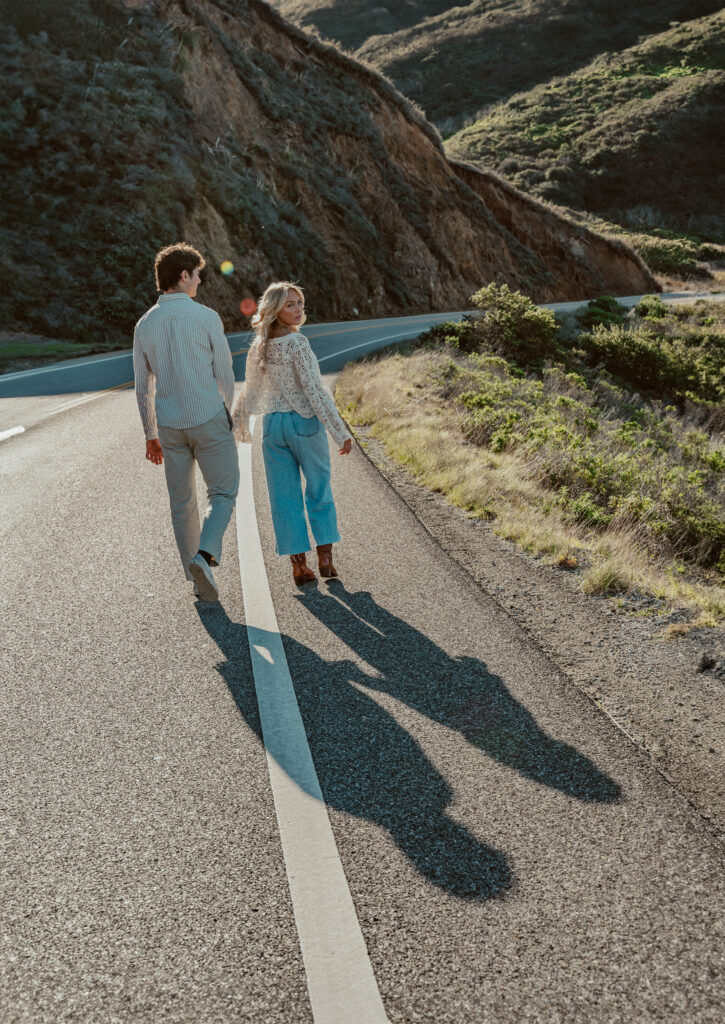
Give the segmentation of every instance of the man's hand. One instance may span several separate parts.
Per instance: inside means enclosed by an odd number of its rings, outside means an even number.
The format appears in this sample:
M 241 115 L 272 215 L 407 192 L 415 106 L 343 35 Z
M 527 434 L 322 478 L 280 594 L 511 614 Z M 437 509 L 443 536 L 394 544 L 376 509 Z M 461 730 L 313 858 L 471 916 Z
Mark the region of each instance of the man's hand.
M 344 443 L 342 448 L 338 451 L 340 455 L 346 455 L 350 453 L 352 446 L 352 439 L 348 438 Z
M 163 461 L 162 449 L 158 439 L 146 440 L 146 459 L 150 461 L 156 465 L 160 465 Z

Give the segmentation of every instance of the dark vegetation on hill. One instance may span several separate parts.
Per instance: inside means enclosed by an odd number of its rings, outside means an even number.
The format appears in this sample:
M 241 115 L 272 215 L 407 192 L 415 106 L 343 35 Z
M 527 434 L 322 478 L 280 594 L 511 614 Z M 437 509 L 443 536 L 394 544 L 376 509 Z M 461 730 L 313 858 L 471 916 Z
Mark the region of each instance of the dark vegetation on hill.
M 484 280 L 503 280 L 543 301 L 611 290 L 651 290 L 654 283 L 627 247 L 602 240 L 511 190 L 501 194 L 496 219 L 486 202 L 487 178 L 464 180 L 445 157 L 437 134 L 416 108 L 382 78 L 331 47 L 307 37 L 258 0 L 78 0 L 61 7 L 55 0 L 37 0 L 32 5 L 1 3 L 3 82 L 0 117 L 3 212 L 0 227 L 4 295 L 3 330 L 80 342 L 97 350 L 129 343 L 133 323 L 153 300 L 152 261 L 158 247 L 182 238 L 202 248 L 209 260 L 209 275 L 199 299 L 219 309 L 229 330 L 248 326 L 237 305 L 244 295 L 257 295 L 275 276 L 296 279 L 307 289 L 311 317 L 327 320 L 458 308 Z M 217 268 L 227 258 L 235 264 L 234 275 L 224 278 Z M 526 222 L 525 237 L 505 226 Z
M 454 4 L 447 0 L 391 0 L 387 6 L 365 0 L 274 0 L 273 5 L 286 17 L 306 29 L 314 29 L 324 36 L 335 41 L 348 50 L 354 51 L 372 36 L 390 34 L 416 25 L 423 20 L 448 11 Z
M 498 171 L 518 187 L 556 204 L 590 212 L 633 228 L 658 228 L 686 231 L 725 241 L 725 174 L 723 136 L 725 121 L 725 14 L 720 13 L 675 27 L 619 54 L 605 55 L 568 77 L 554 79 L 493 108 L 481 120 L 452 137 L 445 146 L 449 155 Z
M 720 0 L 638 0 L 630 5 L 614 0 L 471 0 L 455 3 L 432 0 L 414 0 L 408 3 L 369 4 L 364 0 L 274 0 L 278 9 L 301 26 L 314 28 L 350 49 L 389 77 L 404 94 L 416 101 L 446 136 L 489 106 L 556 76 L 567 75 L 603 52 L 620 50 L 636 44 L 642 36 L 667 30 L 671 21 L 692 19 L 717 11 L 722 5 Z
M 471 0 L 467 3 L 411 3 L 370 8 L 360 0 L 277 0 L 277 5 L 291 17 L 357 49 L 357 55 L 390 76 L 405 93 L 418 101 L 445 135 L 477 116 L 481 119 L 447 141 L 448 154 L 487 171 L 494 170 L 522 190 L 563 208 L 569 215 L 597 231 L 626 240 L 654 272 L 676 280 L 712 277 L 713 266 L 725 264 L 725 187 L 721 142 L 724 108 L 722 16 L 706 17 L 722 9 L 719 0 L 648 0 L 627 6 L 604 0 Z

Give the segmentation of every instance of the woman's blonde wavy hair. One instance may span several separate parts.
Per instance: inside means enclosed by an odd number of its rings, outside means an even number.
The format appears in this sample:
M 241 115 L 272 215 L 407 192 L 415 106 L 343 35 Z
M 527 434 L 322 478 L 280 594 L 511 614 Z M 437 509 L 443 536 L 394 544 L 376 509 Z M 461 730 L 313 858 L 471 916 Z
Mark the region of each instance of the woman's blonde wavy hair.
M 304 293 L 298 285 L 290 282 L 283 281 L 272 283 L 267 287 L 258 304 L 257 310 L 250 321 L 255 333 L 255 337 L 250 350 L 249 355 L 256 359 L 261 370 L 265 367 L 269 337 L 269 333 L 275 322 L 278 312 L 284 308 L 289 290 L 293 290 L 298 293 L 304 302 Z M 305 323 L 306 315 L 303 310 L 301 325 L 293 325 L 289 328 L 290 333 L 298 331 L 300 326 Z

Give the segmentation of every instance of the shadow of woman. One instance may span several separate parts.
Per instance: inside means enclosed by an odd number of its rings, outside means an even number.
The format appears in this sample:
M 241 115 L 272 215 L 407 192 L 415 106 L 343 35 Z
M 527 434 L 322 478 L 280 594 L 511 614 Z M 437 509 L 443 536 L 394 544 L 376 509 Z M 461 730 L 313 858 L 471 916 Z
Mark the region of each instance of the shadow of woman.
M 413 738 L 377 703 L 358 689 L 356 684 L 370 687 L 380 683 L 348 660 L 329 661 L 289 636 L 282 639 L 325 803 L 348 814 L 371 821 L 385 828 L 419 872 L 433 884 L 462 899 L 478 901 L 498 896 L 511 886 L 512 878 L 505 854 L 479 842 L 466 828 L 445 814 L 453 793 L 442 775 L 435 769 Z M 245 720 L 262 740 L 262 734 L 250 660 L 246 627 L 230 620 L 222 606 L 198 604 L 196 608 L 203 625 L 227 659 L 217 666 Z M 305 778 L 298 778 L 294 753 L 286 747 L 284 734 L 272 729 L 265 738 L 269 752 L 287 773 L 305 789 Z M 274 637 L 257 628 L 249 638 L 259 650 L 274 651 Z
M 317 618 L 379 674 L 365 685 L 387 693 L 435 721 L 456 729 L 471 743 L 502 764 L 543 785 L 558 790 L 581 801 L 614 802 L 622 795 L 619 785 L 576 749 L 543 733 L 529 711 L 513 698 L 500 677 L 489 672 L 482 661 L 468 657 L 451 657 L 425 635 L 375 602 L 368 592 L 349 593 L 338 579 L 326 588 L 327 594 L 317 590 L 297 599 Z

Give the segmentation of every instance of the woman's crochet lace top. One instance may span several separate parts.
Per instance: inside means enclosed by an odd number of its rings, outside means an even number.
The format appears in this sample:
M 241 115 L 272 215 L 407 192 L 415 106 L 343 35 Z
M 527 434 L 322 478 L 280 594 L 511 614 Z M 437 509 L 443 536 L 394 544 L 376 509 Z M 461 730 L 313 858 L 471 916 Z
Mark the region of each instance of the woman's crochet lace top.
M 260 367 L 256 355 L 258 344 L 254 343 L 247 357 L 245 381 L 235 407 L 233 418 L 234 435 L 238 441 L 250 442 L 249 416 L 277 412 L 294 411 L 304 417 L 318 416 L 340 448 L 351 435 L 338 412 L 331 394 L 322 381 L 317 360 L 306 337 L 297 332 L 269 340 L 264 367 Z

